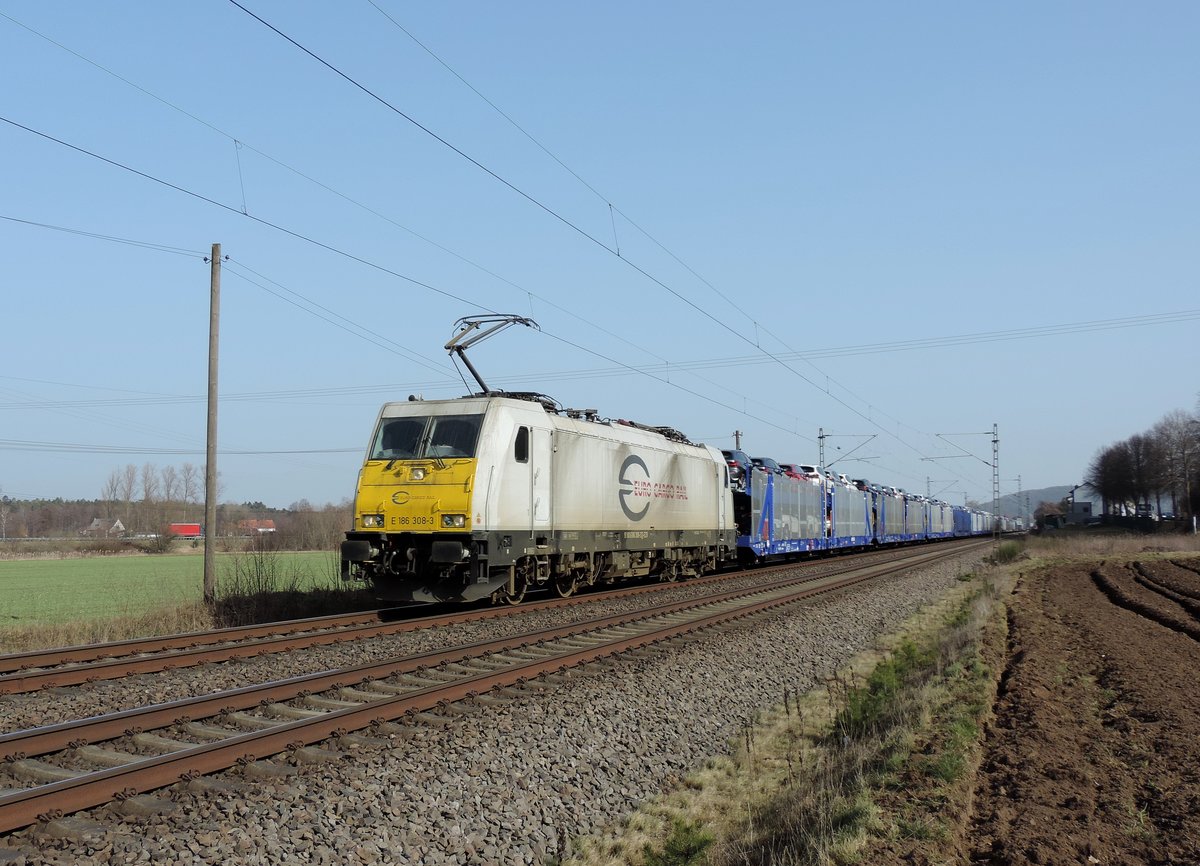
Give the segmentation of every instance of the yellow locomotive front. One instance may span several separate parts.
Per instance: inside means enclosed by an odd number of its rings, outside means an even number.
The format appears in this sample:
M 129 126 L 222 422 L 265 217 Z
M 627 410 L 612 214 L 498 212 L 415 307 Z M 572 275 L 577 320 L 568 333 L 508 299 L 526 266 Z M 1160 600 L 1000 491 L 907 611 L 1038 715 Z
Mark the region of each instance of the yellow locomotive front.
M 488 401 L 469 399 L 388 404 L 383 408 L 358 479 L 353 525 L 341 547 L 343 579 L 366 578 L 380 595 L 397 600 L 432 600 L 425 587 L 472 583 L 472 497 L 477 463 L 476 451 Z

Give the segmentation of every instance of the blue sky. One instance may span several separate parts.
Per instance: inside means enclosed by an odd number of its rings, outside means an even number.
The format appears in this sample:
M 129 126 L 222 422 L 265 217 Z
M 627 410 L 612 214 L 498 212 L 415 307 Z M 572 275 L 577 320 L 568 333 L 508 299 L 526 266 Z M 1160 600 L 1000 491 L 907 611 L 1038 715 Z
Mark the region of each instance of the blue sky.
M 349 497 L 375 414 L 386 399 L 459 396 L 466 391 L 442 347 L 459 317 L 493 310 L 532 316 L 543 330 L 510 329 L 470 355 L 492 386 L 548 393 L 564 405 L 681 429 L 694 440 L 729 448 L 738 429 L 750 454 L 815 462 L 819 428 L 838 470 L 950 499 L 991 499 L 991 425 L 999 424 L 1001 492 L 1077 483 L 1096 449 L 1148 428 L 1170 409 L 1194 409 L 1200 388 L 1198 327 L 1200 8 L 1191 3 L 829 4 L 603 3 L 430 4 L 243 1 L 243 6 L 328 63 L 327 67 L 230 2 L 77 4 L 8 0 L 0 5 L 3 340 L 0 392 L 0 491 L 18 497 L 97 498 L 108 475 L 126 464 L 203 464 L 209 271 L 203 259 L 215 241 L 230 258 L 222 274 L 220 449 L 223 500 L 321 504 Z

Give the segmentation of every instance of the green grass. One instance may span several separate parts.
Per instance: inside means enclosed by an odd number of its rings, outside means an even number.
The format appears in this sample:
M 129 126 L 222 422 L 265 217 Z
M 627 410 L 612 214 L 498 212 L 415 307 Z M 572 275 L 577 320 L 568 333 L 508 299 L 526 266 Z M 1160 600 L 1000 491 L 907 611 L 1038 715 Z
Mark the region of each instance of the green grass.
M 120 617 L 135 617 L 155 609 L 201 601 L 204 557 L 197 553 L 162 556 L 132 556 L 0 561 L 0 629 Z M 306 575 L 316 586 L 329 586 L 335 568 L 334 555 L 328 552 L 289 552 L 276 554 L 285 573 Z M 232 570 L 226 564 L 236 554 L 218 554 L 217 570 L 219 578 Z
M 648 844 L 643 847 L 643 855 L 645 866 L 690 866 L 704 862 L 705 853 L 714 841 L 714 837 L 703 829 L 699 824 L 676 820 L 671 835 L 666 841 L 661 852 Z

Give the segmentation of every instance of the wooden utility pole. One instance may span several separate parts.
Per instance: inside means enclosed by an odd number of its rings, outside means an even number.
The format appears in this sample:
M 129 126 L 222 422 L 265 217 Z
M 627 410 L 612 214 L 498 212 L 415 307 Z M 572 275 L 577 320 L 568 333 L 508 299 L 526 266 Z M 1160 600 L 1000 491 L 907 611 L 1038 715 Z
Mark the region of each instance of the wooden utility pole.
M 209 337 L 205 500 L 203 595 L 205 603 L 212 604 L 216 599 L 215 545 L 217 533 L 217 418 L 220 275 L 221 244 L 212 244 L 210 294 L 210 328 Z

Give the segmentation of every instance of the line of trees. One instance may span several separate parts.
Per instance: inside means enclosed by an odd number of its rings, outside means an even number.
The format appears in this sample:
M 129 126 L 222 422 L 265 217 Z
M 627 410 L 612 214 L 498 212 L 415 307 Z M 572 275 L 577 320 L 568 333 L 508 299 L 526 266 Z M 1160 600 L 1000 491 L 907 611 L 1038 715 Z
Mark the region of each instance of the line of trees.
M 98 536 L 103 538 L 116 520 L 120 521 L 127 536 L 162 535 L 170 523 L 185 522 L 203 523 L 204 467 L 188 463 L 160 468 L 150 462 L 138 467 L 132 463 L 113 470 L 102 486 L 99 500 L 22 500 L 0 495 L 0 539 L 57 538 L 79 538 L 97 517 L 104 525 Z M 352 505 L 349 500 L 317 507 L 304 498 L 283 509 L 269 507 L 261 502 L 225 503 L 218 506 L 218 535 L 239 535 L 239 523 L 248 520 L 273 520 L 276 532 L 255 534 L 255 544 L 276 549 L 334 549 L 350 524 Z
M 1151 428 L 1100 450 L 1092 460 L 1085 474 L 1084 483 L 1102 497 L 1104 514 L 1134 514 L 1139 504 L 1151 504 L 1156 514 L 1171 513 L 1189 518 L 1200 510 L 1200 403 L 1196 414 L 1177 409 L 1169 413 Z
M 131 463 L 112 471 L 101 489 L 101 501 L 109 505 L 109 514 L 99 516 L 120 518 L 128 531 L 138 534 L 157 531 L 173 522 L 198 522 L 202 517 L 202 500 L 204 493 L 204 469 L 187 462 L 178 468 L 169 465 L 160 469 L 152 463 L 145 463 L 140 468 Z

